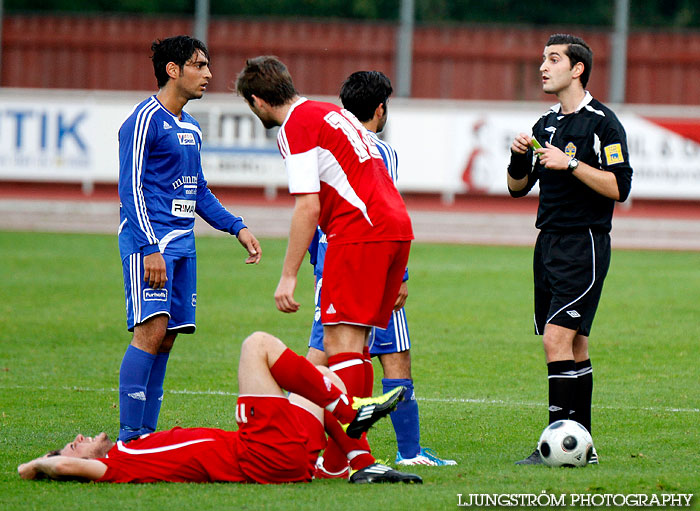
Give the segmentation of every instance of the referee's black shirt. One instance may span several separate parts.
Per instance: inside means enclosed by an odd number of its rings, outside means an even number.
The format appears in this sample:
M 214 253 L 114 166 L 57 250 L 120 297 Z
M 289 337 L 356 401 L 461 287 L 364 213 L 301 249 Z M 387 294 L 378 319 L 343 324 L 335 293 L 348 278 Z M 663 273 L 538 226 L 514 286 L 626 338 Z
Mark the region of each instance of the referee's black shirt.
M 541 117 L 533 127 L 532 134 L 544 146 L 546 141 L 564 151 L 567 155 L 598 169 L 613 172 L 616 177 L 621 203 L 629 196 L 633 169 L 629 166 L 629 157 L 625 130 L 613 112 L 586 92 L 586 96 L 574 113 L 564 115 L 560 113 L 560 105 L 556 105 Z M 611 231 L 614 201 L 601 195 L 583 183 L 566 170 L 552 170 L 544 168 L 534 156 L 531 148 L 525 155 L 512 153 L 509 169 L 530 167 L 527 186 L 523 190 L 510 192 L 513 197 L 525 196 L 539 179 L 540 192 L 536 228 L 546 231 L 573 231 L 590 228 L 603 232 Z

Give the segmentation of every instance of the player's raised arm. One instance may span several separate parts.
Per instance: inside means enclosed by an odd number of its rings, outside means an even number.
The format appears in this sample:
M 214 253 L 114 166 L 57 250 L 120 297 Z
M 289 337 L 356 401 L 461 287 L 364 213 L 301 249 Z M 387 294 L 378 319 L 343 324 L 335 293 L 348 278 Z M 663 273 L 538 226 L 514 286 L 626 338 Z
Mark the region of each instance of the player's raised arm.
M 597 169 L 583 162 L 577 162 L 575 168 L 571 169 L 569 165 L 571 158 L 560 149 L 547 142 L 544 148 L 537 151 L 540 153 L 540 161 L 545 168 L 552 170 L 569 171 L 575 177 L 602 196 L 615 200 L 620 200 L 620 192 L 615 174 L 606 170 Z
M 514 139 L 510 147 L 511 157 L 507 172 L 507 182 L 508 188 L 512 195 L 517 196 L 527 188 L 529 180 L 529 175 L 532 169 L 531 158 L 528 158 L 531 149 L 532 137 L 524 133 L 519 133 Z
M 21 478 L 26 479 L 39 479 L 45 477 L 58 480 L 73 479 L 78 479 L 95 480 L 99 479 L 105 474 L 107 467 L 104 463 L 93 459 L 86 459 L 63 456 L 49 456 L 48 455 L 33 460 L 27 463 L 19 465 L 18 472 Z

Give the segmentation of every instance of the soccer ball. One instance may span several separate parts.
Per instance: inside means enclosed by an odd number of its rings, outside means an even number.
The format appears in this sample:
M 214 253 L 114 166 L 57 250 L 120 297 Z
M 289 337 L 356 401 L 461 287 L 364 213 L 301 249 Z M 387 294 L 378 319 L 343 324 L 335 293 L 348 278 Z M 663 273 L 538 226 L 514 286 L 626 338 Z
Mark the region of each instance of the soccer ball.
M 543 462 L 550 467 L 581 467 L 587 465 L 592 454 L 593 448 L 592 437 L 585 427 L 573 420 L 559 420 L 549 425 L 543 432 L 539 440 L 538 447 Z

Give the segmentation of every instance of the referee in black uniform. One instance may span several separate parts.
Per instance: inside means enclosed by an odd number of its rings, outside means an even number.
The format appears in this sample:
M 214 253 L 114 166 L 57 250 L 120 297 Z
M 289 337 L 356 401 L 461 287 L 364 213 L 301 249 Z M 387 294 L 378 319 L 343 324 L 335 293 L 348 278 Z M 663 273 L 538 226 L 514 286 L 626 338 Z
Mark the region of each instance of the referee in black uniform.
M 585 89 L 592 67 L 592 51 L 581 38 L 566 34 L 553 34 L 546 44 L 540 69 L 544 93 L 555 94 L 559 102 L 542 116 L 532 128 L 532 136 L 522 133 L 513 140 L 507 178 L 510 194 L 514 197 L 524 197 L 539 180 L 540 192 L 536 226 L 540 231 L 535 247 L 533 260 L 535 317 L 535 334 L 542 335 L 548 370 L 549 394 L 549 423 L 562 419 L 574 419 L 591 431 L 592 368 L 588 352 L 588 338 L 610 261 L 610 232 L 615 200 L 622 202 L 629 196 L 632 173 L 624 128 L 612 111 L 595 99 Z M 542 460 L 537 449 L 518 464 L 540 464 Z M 598 457 L 594 450 L 590 463 L 598 463 Z

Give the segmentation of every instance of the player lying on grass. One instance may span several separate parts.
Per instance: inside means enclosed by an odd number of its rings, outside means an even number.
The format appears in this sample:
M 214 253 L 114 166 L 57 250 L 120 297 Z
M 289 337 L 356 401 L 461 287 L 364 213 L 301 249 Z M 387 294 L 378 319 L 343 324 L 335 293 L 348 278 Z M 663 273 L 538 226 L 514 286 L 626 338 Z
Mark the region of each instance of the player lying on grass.
M 263 332 L 255 332 L 243 342 L 239 363 L 239 394 L 235 414 L 238 430 L 232 431 L 210 428 L 178 428 L 144 435 L 128 442 L 112 442 L 104 432 L 94 437 L 79 435 L 64 447 L 19 466 L 19 475 L 25 479 L 52 478 L 121 483 L 174 482 L 220 482 L 265 483 L 307 482 L 313 478 L 316 460 L 326 443 L 323 423 L 325 410 L 331 412 L 350 438 L 358 438 L 380 419 L 388 415 L 402 398 L 406 388 L 400 388 L 379 397 L 360 399 L 347 396 L 330 379 L 342 384 L 326 367 L 318 369 L 305 359 L 289 349 L 278 338 Z M 376 463 L 351 474 L 349 481 L 353 483 L 396 482 L 422 483 L 418 475 L 401 473 L 383 465 Z M 291 392 L 288 399 L 283 388 Z

